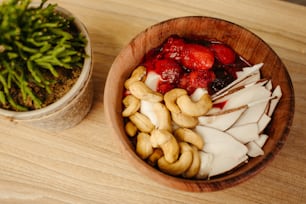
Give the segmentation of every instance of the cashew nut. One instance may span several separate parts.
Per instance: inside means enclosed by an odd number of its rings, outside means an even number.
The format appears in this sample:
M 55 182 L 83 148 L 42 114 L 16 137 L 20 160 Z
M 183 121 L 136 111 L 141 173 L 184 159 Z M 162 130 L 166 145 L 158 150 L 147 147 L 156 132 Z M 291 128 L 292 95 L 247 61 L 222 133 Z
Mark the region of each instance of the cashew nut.
M 136 151 L 139 156 L 143 159 L 145 159 L 150 156 L 153 152 L 153 148 L 150 141 L 150 135 L 145 133 L 142 133 L 142 132 L 138 134 L 137 137 Z
M 169 111 L 164 104 L 160 103 L 154 103 L 153 105 L 153 109 L 157 119 L 157 123 L 156 125 L 158 129 L 164 129 L 170 131 L 168 132 L 172 132 L 172 121 L 171 116 Z
M 187 91 L 184 89 L 179 88 L 175 88 L 167 92 L 164 96 L 164 100 L 165 104 L 167 107 L 171 112 L 180 113 L 181 111 L 176 102 L 177 98 L 183 95 L 187 95 Z
M 131 94 L 138 98 L 142 100 L 144 100 L 152 102 L 159 102 L 163 100 L 163 95 L 160 93 L 154 91 L 149 88 L 144 82 L 140 81 L 136 81 L 132 83 L 131 83 L 129 87 Z
M 150 132 L 154 129 L 154 126 L 148 117 L 138 112 L 135 113 L 129 117 L 129 118 L 141 132 L 149 133 Z
M 132 73 L 130 77 L 130 78 L 125 81 L 124 85 L 126 89 L 129 89 L 130 85 L 136 81 L 143 81 L 145 80 L 146 72 L 146 68 L 143 66 L 138 66 Z
M 197 149 L 197 147 L 193 146 L 191 146 L 192 150 L 193 158 L 192 163 L 188 169 L 184 172 L 182 176 L 186 178 L 191 178 L 195 177 L 198 173 L 200 169 L 201 163 L 201 159 L 199 153 Z
M 130 121 L 128 121 L 125 126 L 125 130 L 128 135 L 128 136 L 133 137 L 136 135 L 137 131 L 137 127 Z
M 183 112 L 179 113 L 171 112 L 172 119 L 176 125 L 181 126 L 179 127 L 191 128 L 195 127 L 198 123 L 198 119 L 195 117 L 190 116 L 182 113 Z
M 134 96 L 132 95 L 128 95 L 123 99 L 123 103 L 125 107 L 125 108 L 122 113 L 123 118 L 124 117 L 128 117 L 138 111 L 140 107 L 140 100 Z
M 183 141 L 192 144 L 200 150 L 202 150 L 204 146 L 204 142 L 202 137 L 194 131 L 190 129 L 186 128 L 179 128 L 174 131 L 175 138 L 176 137 L 178 140 Z
M 181 153 L 179 158 L 176 162 L 172 163 L 170 163 L 166 160 L 164 156 L 159 159 L 158 162 L 158 166 L 160 170 L 168 174 L 176 176 L 182 174 L 191 166 L 193 158 L 192 148 L 186 143 L 184 142 L 180 142 L 179 144 Z
M 152 151 L 154 152 L 148 157 L 147 161 L 151 166 L 155 166 L 157 163 L 158 159 L 159 159 L 164 155 L 162 150 L 160 148 L 156 148 Z
M 172 163 L 176 161 L 178 157 L 179 153 L 179 146 L 177 141 L 175 138 L 169 131 L 161 129 L 156 129 L 151 132 L 151 136 L 150 140 L 153 147 L 155 148 L 159 147 L 162 149 L 165 159 L 168 163 Z
M 212 107 L 212 101 L 209 95 L 210 94 L 204 94 L 199 100 L 195 102 L 191 100 L 191 98 L 187 95 L 183 95 L 177 98 L 177 104 L 181 111 L 185 114 L 191 116 L 199 116 L 203 115 L 209 111 Z

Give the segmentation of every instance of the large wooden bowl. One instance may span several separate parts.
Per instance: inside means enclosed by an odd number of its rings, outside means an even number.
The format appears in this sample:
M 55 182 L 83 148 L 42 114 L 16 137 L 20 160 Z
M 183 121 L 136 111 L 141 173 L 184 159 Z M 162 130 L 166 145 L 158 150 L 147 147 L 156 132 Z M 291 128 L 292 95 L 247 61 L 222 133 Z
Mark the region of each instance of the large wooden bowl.
M 109 124 L 122 147 L 123 153 L 135 167 L 145 175 L 150 177 L 155 181 L 180 190 L 199 192 L 221 190 L 238 184 L 254 176 L 266 167 L 280 150 L 284 144 L 289 133 L 293 118 L 294 110 L 294 93 L 291 80 L 285 66 L 275 52 L 261 39 L 253 33 L 240 26 L 230 22 L 219 19 L 207 17 L 184 17 L 167 20 L 148 28 L 139 34 L 125 47 L 124 47 L 115 60 L 109 72 L 105 88 L 105 94 L 104 98 L 105 110 Z M 262 150 L 266 153 L 262 156 L 250 159 L 248 163 L 238 168 L 229 174 L 225 174 L 219 177 L 208 180 L 196 180 L 179 178 L 167 175 L 152 167 L 138 157 L 135 153 L 134 148 L 124 130 L 124 126 L 123 119 L 121 115 L 122 107 L 122 95 L 124 87 L 123 83 L 128 78 L 132 71 L 141 61 L 144 55 L 151 49 L 161 45 L 166 38 L 174 34 L 186 37 L 194 35 L 198 35 L 218 40 L 228 44 L 239 54 L 252 64 L 263 62 L 264 66 L 261 70 L 262 77 L 272 79 L 273 87 L 280 84 L 283 94 L 281 100 L 266 131 L 270 137 Z

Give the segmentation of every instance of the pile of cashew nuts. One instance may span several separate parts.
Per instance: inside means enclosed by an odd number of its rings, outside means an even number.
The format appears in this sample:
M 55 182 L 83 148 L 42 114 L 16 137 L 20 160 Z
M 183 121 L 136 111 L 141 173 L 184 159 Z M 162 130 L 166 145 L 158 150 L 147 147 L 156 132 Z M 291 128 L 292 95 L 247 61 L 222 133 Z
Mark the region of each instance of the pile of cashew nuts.
M 192 130 L 198 123 L 197 117 L 206 114 L 212 107 L 212 102 L 209 94 L 203 94 L 199 100 L 193 101 L 184 89 L 176 88 L 171 90 L 164 95 L 154 91 L 145 84 L 146 72 L 146 68 L 142 66 L 138 66 L 132 73 L 129 79 L 126 80 L 124 85 L 128 94 L 123 99 L 123 107 L 122 116 L 126 119 L 125 128 L 126 133 L 131 137 L 136 137 L 136 152 L 139 157 L 146 161 L 151 165 L 156 167 L 163 172 L 175 176 L 181 176 L 185 178 L 195 178 L 199 172 L 201 163 L 200 152 L 203 148 L 204 144 L 202 137 Z M 153 111 L 157 119 L 155 124 L 145 115 L 140 112 L 142 100 L 151 103 Z

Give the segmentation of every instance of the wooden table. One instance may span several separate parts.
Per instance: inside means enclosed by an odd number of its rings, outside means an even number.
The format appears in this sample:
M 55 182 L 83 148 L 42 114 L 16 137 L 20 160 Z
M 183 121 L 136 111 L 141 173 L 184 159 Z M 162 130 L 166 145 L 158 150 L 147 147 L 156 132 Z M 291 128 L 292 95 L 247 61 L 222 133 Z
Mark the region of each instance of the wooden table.
M 53 203 L 150 203 L 281 203 L 306 203 L 306 87 L 306 7 L 281 1 L 263 1 L 234 0 L 228 1 L 172 0 L 122 0 L 53 0 L 60 5 L 66 8 L 75 14 L 87 25 L 92 41 L 95 61 L 94 66 L 94 74 L 95 94 L 94 103 L 91 111 L 81 124 L 71 129 L 58 133 L 49 133 L 7 121 L 1 121 L 0 132 L 0 203 L 44 204 Z M 108 71 L 114 59 L 122 47 L 130 41 L 135 35 L 149 26 L 166 19 L 187 15 L 203 15 L 221 18 L 237 23 L 249 29 L 264 39 L 279 55 L 287 67 L 293 82 L 296 99 L 296 109 L 293 125 L 286 143 L 281 151 L 270 165 L 257 176 L 235 187 L 212 193 L 194 193 L 178 191 L 162 185 L 144 176 L 128 162 L 122 154 L 104 116 L 103 99 L 104 86 Z

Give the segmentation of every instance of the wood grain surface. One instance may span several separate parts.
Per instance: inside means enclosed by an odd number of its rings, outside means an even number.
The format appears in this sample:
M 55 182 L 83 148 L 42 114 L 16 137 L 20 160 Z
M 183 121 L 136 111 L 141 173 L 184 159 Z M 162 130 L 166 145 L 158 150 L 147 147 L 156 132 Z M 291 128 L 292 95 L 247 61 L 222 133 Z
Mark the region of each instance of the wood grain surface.
M 189 203 L 306 203 L 306 113 L 305 109 L 306 93 L 306 29 L 305 25 L 306 13 L 306 7 L 281 1 L 261 1 L 236 0 L 222 1 L 178 0 L 174 1 L 166 0 L 129 0 L 125 1 L 117 0 L 52 0 L 75 14 L 87 25 L 92 42 L 95 60 L 94 65 L 94 86 L 95 93 L 93 106 L 88 116 L 77 127 L 57 133 L 38 130 L 5 120 L 1 120 L 0 131 L 0 203 L 45 204 L 56 203 Z M 128 43 L 137 33 L 154 24 L 167 19 L 186 15 L 202 15 L 222 18 L 244 26 L 262 38 L 276 51 L 286 66 L 292 79 L 296 101 L 294 121 L 288 138 L 285 145 L 272 163 L 257 176 L 237 186 L 221 191 L 210 193 L 189 193 L 169 188 L 143 176 L 134 166 L 129 163 L 121 153 L 115 138 L 111 133 L 104 115 L 103 100 L 104 85 L 110 66 L 122 47 Z

